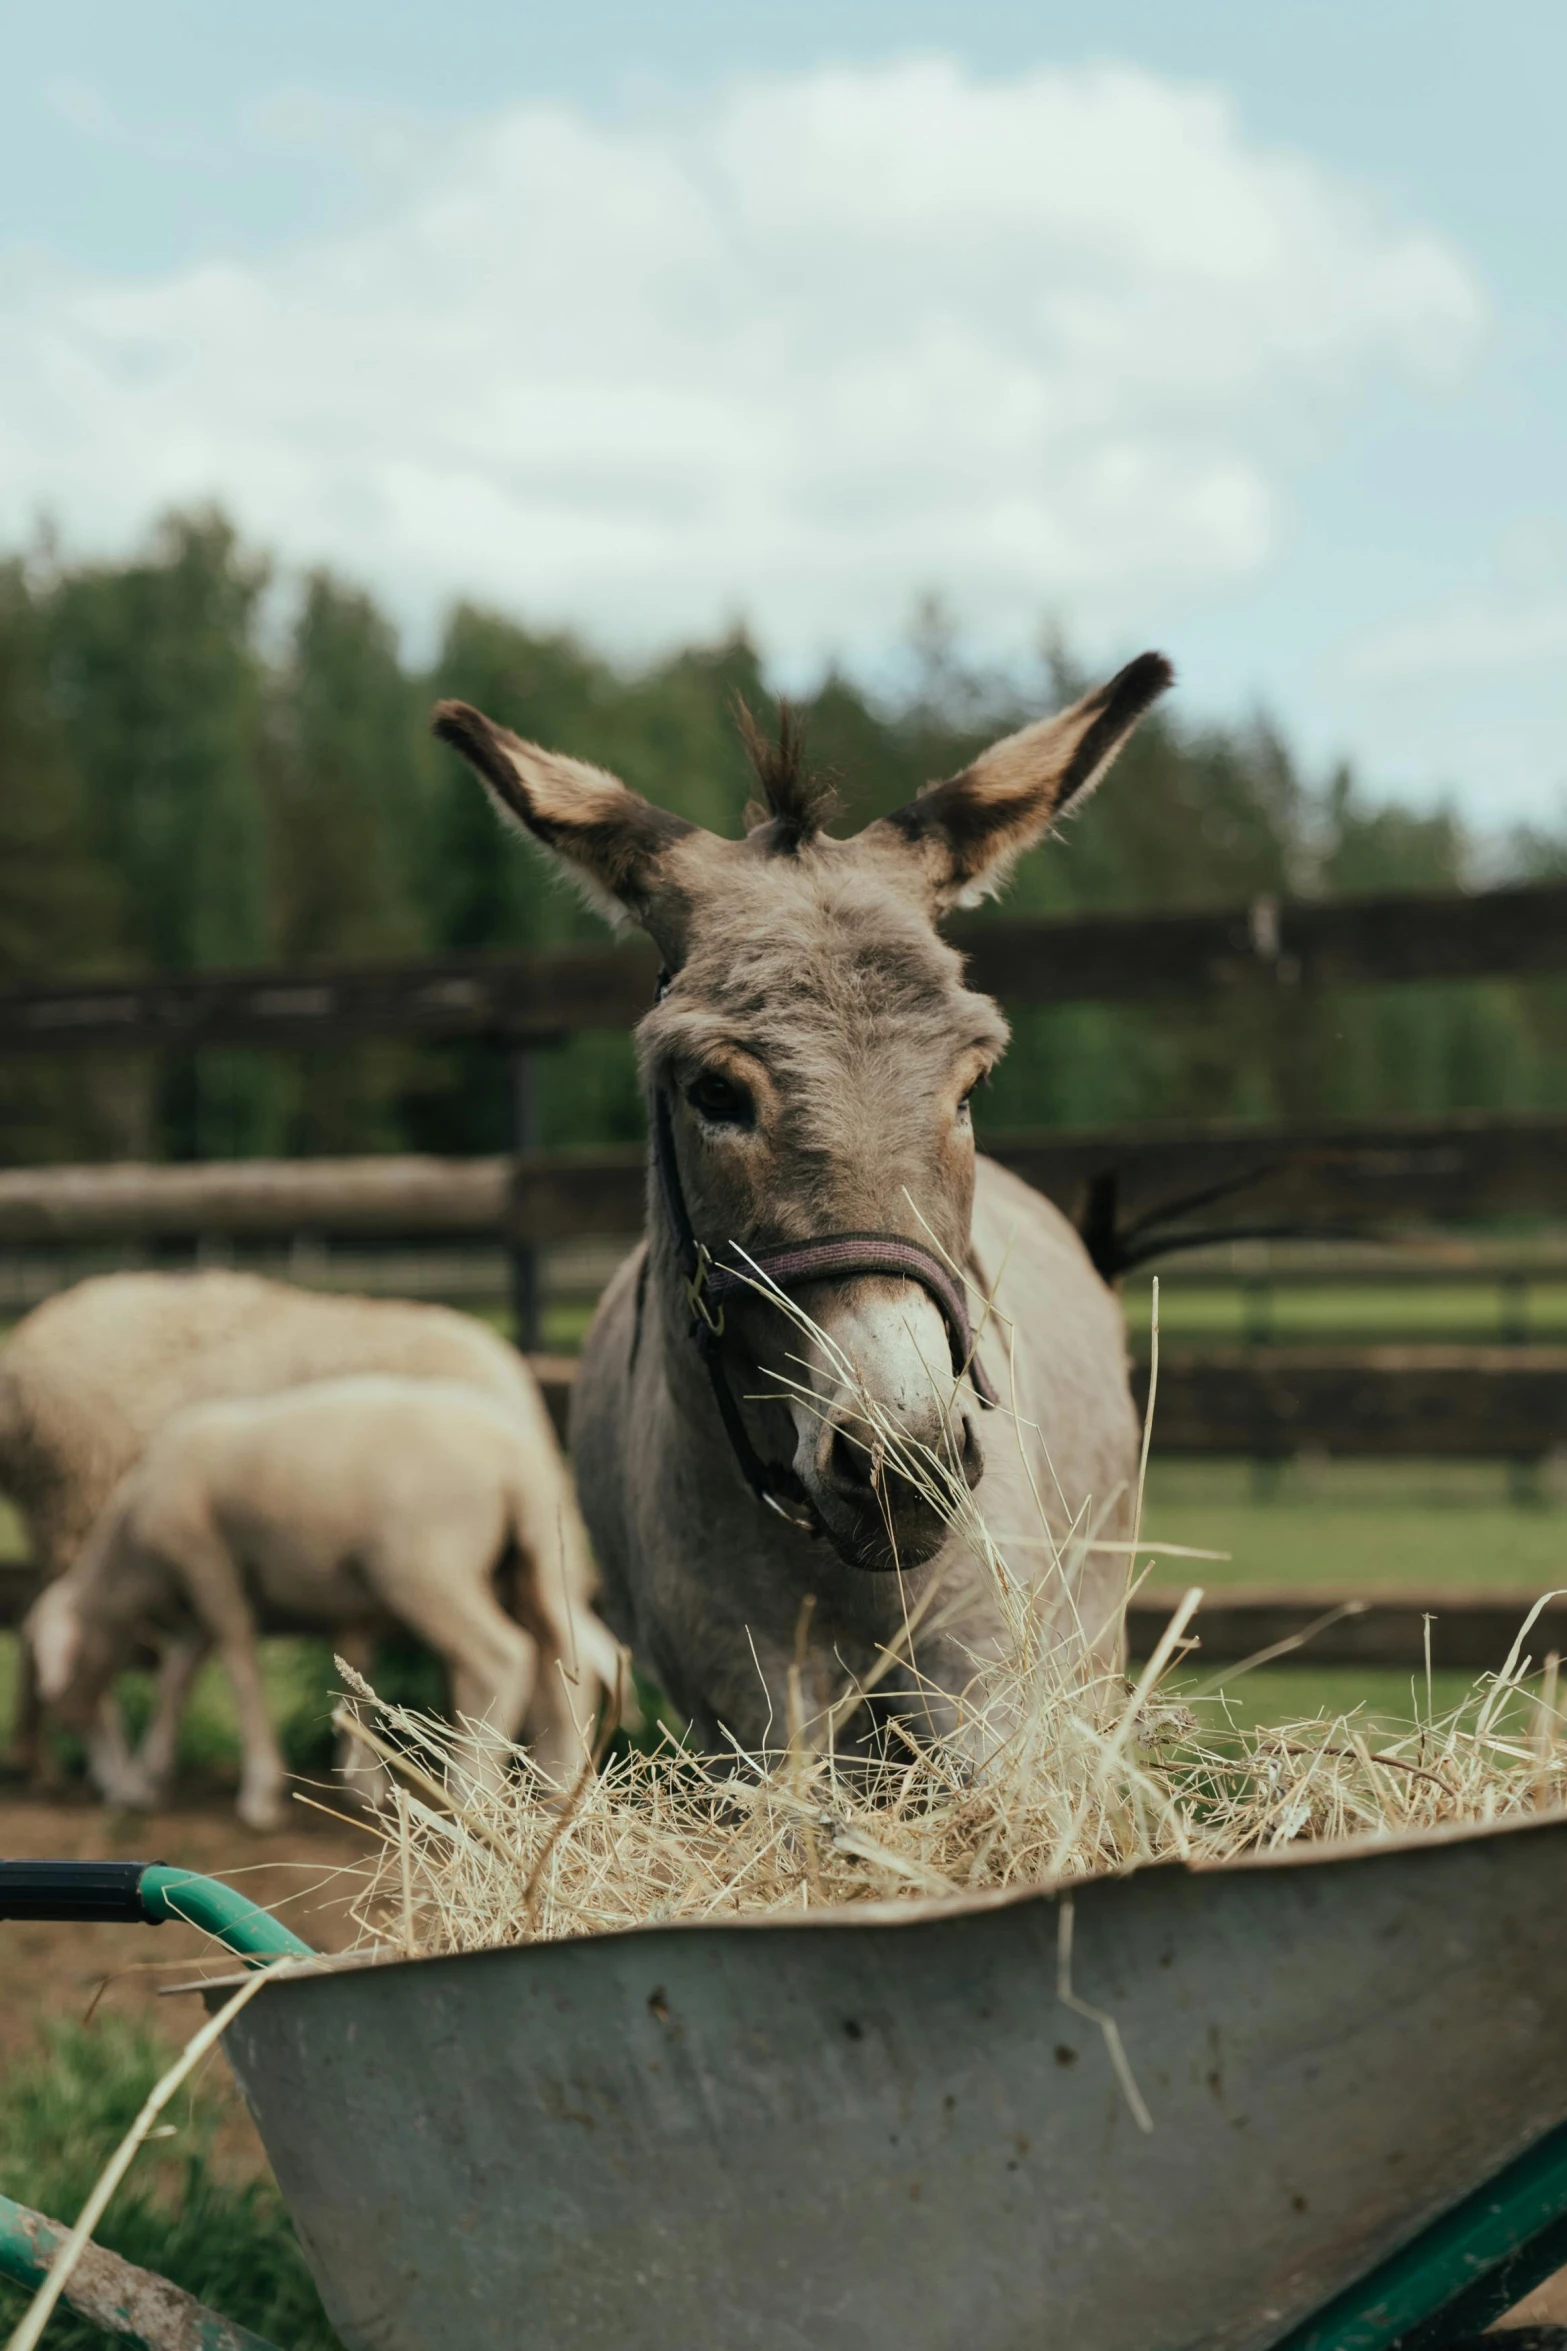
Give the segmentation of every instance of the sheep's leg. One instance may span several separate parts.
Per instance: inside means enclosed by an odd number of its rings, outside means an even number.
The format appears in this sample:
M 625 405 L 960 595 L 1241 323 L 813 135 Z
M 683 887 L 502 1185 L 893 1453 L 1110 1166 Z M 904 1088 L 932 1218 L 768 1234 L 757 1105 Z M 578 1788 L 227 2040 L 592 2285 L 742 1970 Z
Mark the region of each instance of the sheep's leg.
M 161 1533 L 155 1553 L 160 1567 L 174 1579 L 195 1618 L 195 1634 L 218 1651 L 234 1697 L 243 1760 L 237 1810 L 243 1823 L 258 1830 L 279 1825 L 286 1772 L 279 1741 L 272 1725 L 261 1676 L 256 1620 L 246 1595 L 238 1562 L 211 1515 L 204 1510 L 187 1514 L 179 1525 Z M 186 1657 L 171 1672 L 176 1688 L 200 1660 Z M 172 1735 L 165 1723 L 162 1736 Z
M 595 1709 L 592 1701 L 597 1683 L 582 1677 L 569 1679 L 567 1661 L 559 1655 L 546 1652 L 527 1719 L 528 1744 L 537 1768 L 563 1789 L 581 1765 L 593 1739 Z
M 441 1656 L 451 1672 L 454 1710 L 462 1729 L 454 1745 L 460 1773 L 480 1786 L 497 1786 L 501 1780 L 506 1749 L 515 1740 L 526 1716 L 539 1665 L 536 1641 L 501 1610 L 487 1582 L 480 1586 L 443 1572 L 433 1560 L 428 1575 L 396 1577 L 395 1610 L 402 1622 Z
M 286 1770 L 280 1746 L 271 1722 L 260 1671 L 259 1655 L 253 1623 L 235 1625 L 219 1637 L 219 1652 L 232 1687 L 239 1724 L 243 1758 L 237 1813 L 245 1825 L 260 1831 L 280 1825 Z
M 122 1714 L 112 1689 L 101 1698 L 85 1738 L 89 1777 L 106 1804 L 132 1810 L 150 1810 L 153 1798 L 126 1741 Z
M 507 1627 L 515 1639 L 499 1649 L 489 1640 L 476 1641 L 467 1655 L 449 1648 L 448 1659 L 452 1675 L 454 1710 L 462 1729 L 454 1748 L 460 1774 L 480 1787 L 497 1788 L 503 1780 L 506 1754 L 521 1730 L 537 1673 L 538 1651 L 533 1639 L 514 1625 Z
M 150 1808 L 165 1796 L 174 1771 L 180 1725 L 194 1680 L 211 1648 L 211 1637 L 203 1627 L 176 1635 L 165 1645 L 158 1668 L 153 1713 L 130 1767 L 146 1791 L 144 1801 Z
M 620 1718 L 630 1729 L 641 1722 L 619 1645 L 589 1603 L 594 1577 L 585 1531 L 569 1494 L 562 1500 L 554 1480 L 522 1474 L 510 1495 L 514 1533 L 505 1596 L 510 1611 L 540 1640 L 542 1659 L 526 1726 L 528 1745 L 537 1768 L 562 1787 L 571 1782 L 591 1748 L 601 1693 L 612 1708 L 619 1690 Z

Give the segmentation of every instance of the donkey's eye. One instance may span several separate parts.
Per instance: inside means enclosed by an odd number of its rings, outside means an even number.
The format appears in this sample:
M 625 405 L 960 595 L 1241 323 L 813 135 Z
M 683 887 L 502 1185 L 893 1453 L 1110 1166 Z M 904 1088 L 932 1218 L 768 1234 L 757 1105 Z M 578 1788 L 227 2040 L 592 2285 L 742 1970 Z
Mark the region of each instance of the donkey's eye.
M 698 1076 L 687 1089 L 687 1100 L 703 1119 L 713 1124 L 746 1125 L 753 1123 L 754 1111 L 751 1097 L 743 1087 L 717 1072 L 709 1071 Z

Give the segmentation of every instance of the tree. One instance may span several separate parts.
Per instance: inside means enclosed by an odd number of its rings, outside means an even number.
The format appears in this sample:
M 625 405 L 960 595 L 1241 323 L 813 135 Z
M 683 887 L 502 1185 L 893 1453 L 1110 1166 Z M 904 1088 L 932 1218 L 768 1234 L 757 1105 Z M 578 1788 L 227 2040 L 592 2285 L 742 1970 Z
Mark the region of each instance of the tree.
M 47 631 L 22 563 L 0 564 L 0 985 L 113 967 L 121 958 L 121 904 L 109 871 L 93 852 L 77 773 L 49 701 Z M 91 1156 L 138 1139 L 138 1089 L 115 1073 L 95 1068 L 84 1087 L 80 1073 L 40 1062 L 0 1065 L 0 1111 L 11 1161 Z
M 422 695 L 400 665 L 395 631 L 367 595 L 318 571 L 306 581 L 285 667 L 270 681 L 265 768 L 273 908 L 270 928 L 276 951 L 285 962 L 390 957 L 418 952 L 427 936 L 421 894 L 428 872 L 433 750 L 422 727 Z M 400 1134 L 399 1094 L 409 1084 L 416 1057 L 394 1044 L 310 1053 L 289 1074 L 285 1140 L 290 1151 L 334 1153 L 390 1146 Z
M 658 802 L 735 836 L 753 787 L 733 717 L 738 696 L 770 727 L 778 714 L 757 647 L 742 630 L 633 669 L 577 639 L 460 603 L 427 675 L 403 662 L 392 625 L 362 589 L 321 572 L 307 578 L 282 632 L 267 565 L 216 512 L 169 517 L 132 561 L 0 572 L 0 977 L 97 962 L 155 969 L 600 943 L 603 927 L 530 847 L 507 839 L 471 778 L 427 734 L 430 702 L 445 694 L 475 702 L 520 732 L 607 767 Z M 1271 1117 L 1567 1100 L 1567 990 L 1536 985 L 1384 989 L 1317 999 L 1262 975 L 1220 999 L 1021 1009 L 984 1120 L 997 1128 L 1208 1115 Z M 1459 887 L 1475 872 L 1476 848 L 1455 817 L 1377 805 L 1345 773 L 1315 789 L 1267 722 L 1195 730 L 1164 706 L 1139 729 L 1108 786 L 1021 867 L 1004 903 L 976 919 L 1207 906 L 1289 894 Z M 164 1070 L 145 1137 L 167 1153 L 504 1148 L 513 1138 L 514 1089 L 506 1053 L 492 1042 L 436 1050 L 381 1044 L 298 1058 L 213 1053 Z M 926 601 L 896 685 L 877 690 L 831 669 L 805 707 L 808 758 L 841 782 L 844 832 L 959 769 L 989 742 L 1092 684 L 1055 640 L 1027 670 L 974 665 L 939 603 Z M 541 1140 L 587 1144 L 637 1135 L 643 1114 L 629 1039 L 601 1034 L 541 1056 Z M 13 1114 L 12 1152 L 117 1146 L 134 1137 L 135 1073 L 70 1086 L 0 1073 Z M 1567 852 L 1543 830 L 1512 845 L 1519 870 L 1559 872 Z
M 242 965 L 264 959 L 272 946 L 266 824 L 260 761 L 264 674 L 255 631 L 268 566 L 241 551 L 233 527 L 216 512 L 168 517 L 140 561 L 59 571 L 44 597 L 50 637 L 52 701 L 84 785 L 95 848 L 118 876 L 125 904 L 127 951 L 143 967 L 169 969 Z M 276 1087 L 270 1070 L 254 1056 L 215 1052 L 168 1068 L 162 1089 L 162 1119 L 170 1148 L 180 1155 L 218 1156 L 264 1148 L 276 1135 Z

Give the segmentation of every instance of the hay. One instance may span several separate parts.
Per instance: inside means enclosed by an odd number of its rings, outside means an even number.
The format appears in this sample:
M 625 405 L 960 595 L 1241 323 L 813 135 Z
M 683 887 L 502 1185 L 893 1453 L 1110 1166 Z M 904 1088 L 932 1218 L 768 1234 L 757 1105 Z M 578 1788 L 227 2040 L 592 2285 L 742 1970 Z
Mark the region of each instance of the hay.
M 671 1732 L 607 1756 L 584 1723 L 584 1763 L 569 1792 L 543 1778 L 522 1748 L 489 1786 L 463 1778 L 452 1724 L 381 1700 L 354 1674 L 339 1721 L 397 1774 L 355 1907 L 362 1945 L 432 1954 L 611 1931 L 652 1922 L 810 1911 L 823 1906 L 950 1897 L 1119 1872 L 1161 1859 L 1220 1861 L 1305 1840 L 1381 1836 L 1453 1823 L 1491 1821 L 1567 1803 L 1567 1757 L 1553 1656 L 1534 1674 L 1525 1624 L 1504 1667 L 1443 1715 L 1413 1695 L 1409 1722 L 1377 1733 L 1361 1711 L 1242 1731 L 1222 1693 L 1183 1700 L 1166 1694 L 1202 1592 L 1189 1591 L 1135 1685 L 1042 1630 L 1041 1614 L 1096 1546 L 1091 1511 L 1057 1544 L 1042 1583 L 1012 1576 L 955 1463 L 909 1451 L 864 1398 L 867 1439 L 926 1489 L 991 1575 L 1007 1630 L 1002 1656 L 978 1660 L 955 1724 L 939 1730 L 908 1711 L 871 1744 L 850 1745 L 874 1682 L 895 1667 L 907 1674 L 914 1620 L 865 1677 L 809 1704 L 804 1615 L 780 1745 L 701 1756 Z

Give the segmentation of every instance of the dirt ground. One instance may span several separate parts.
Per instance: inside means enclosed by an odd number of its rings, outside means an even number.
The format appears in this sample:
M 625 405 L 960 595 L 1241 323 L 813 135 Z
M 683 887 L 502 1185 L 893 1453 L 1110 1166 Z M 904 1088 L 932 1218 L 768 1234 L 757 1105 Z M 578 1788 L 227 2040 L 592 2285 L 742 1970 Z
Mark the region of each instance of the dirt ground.
M 156 1860 L 225 1878 L 283 1916 L 307 1940 L 322 1948 L 339 1948 L 350 1938 L 343 1871 L 367 1850 L 365 1833 L 300 1806 L 285 1828 L 267 1836 L 250 1833 L 234 1818 L 232 1794 L 218 1789 L 152 1816 L 116 1813 L 88 1800 L 36 1798 L 13 1788 L 0 1792 L 0 1856 L 19 1859 L 114 1858 Z M 165 1989 L 233 1968 L 198 1930 L 173 1922 L 158 1928 L 11 1921 L 0 1923 L 0 2070 L 32 2049 L 46 2020 L 114 2010 L 146 2020 L 177 2051 L 205 2019 L 195 1996 L 166 1996 Z M 214 2152 L 224 2173 L 239 2178 L 266 2172 L 266 2157 L 241 2100 L 234 2094 Z M 208 2061 L 208 2077 L 226 2070 L 220 2055 Z
M 306 1939 L 323 1948 L 341 1947 L 351 1934 L 344 1913 L 347 1894 L 339 1873 L 368 1848 L 364 1833 L 301 1806 L 283 1830 L 262 1836 L 246 1831 L 220 1793 L 150 1816 L 112 1812 L 90 1801 L 43 1800 L 12 1790 L 0 1795 L 0 1853 L 9 1858 L 116 1858 L 156 1860 L 223 1877 L 281 1914 Z M 141 2012 L 174 2043 L 182 2043 L 200 2019 L 194 2000 L 160 1998 L 160 1987 L 226 1969 L 223 1958 L 197 1930 L 173 1923 L 157 1928 L 13 1921 L 0 1924 L 0 2063 L 11 2060 L 33 2042 L 44 2017 L 84 2013 L 98 1994 L 116 2009 Z

